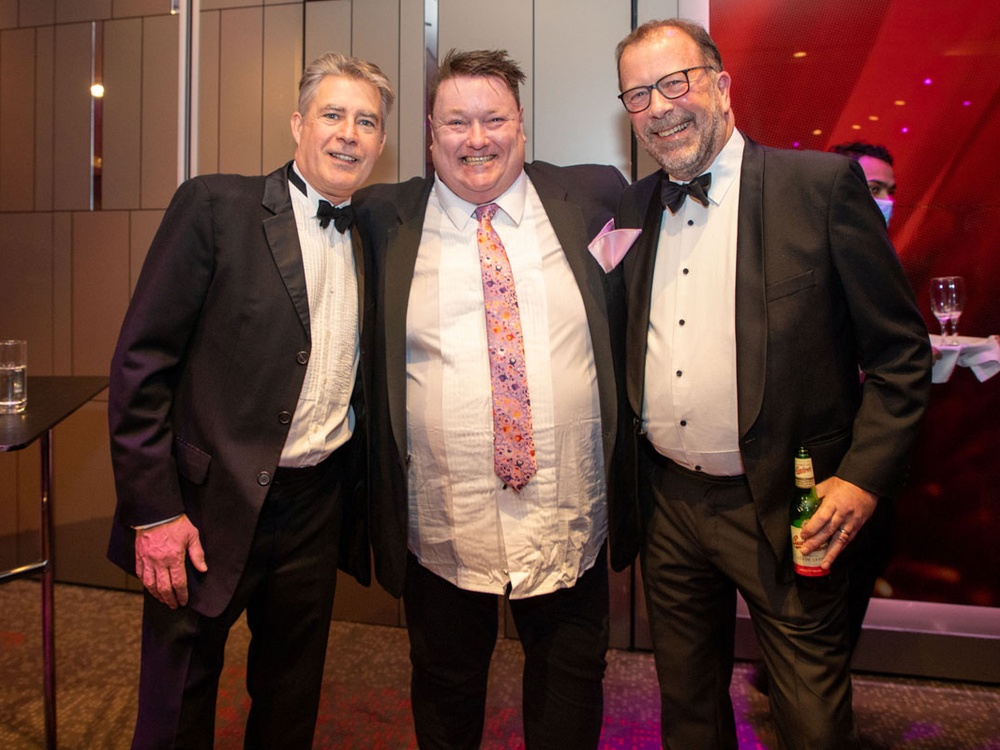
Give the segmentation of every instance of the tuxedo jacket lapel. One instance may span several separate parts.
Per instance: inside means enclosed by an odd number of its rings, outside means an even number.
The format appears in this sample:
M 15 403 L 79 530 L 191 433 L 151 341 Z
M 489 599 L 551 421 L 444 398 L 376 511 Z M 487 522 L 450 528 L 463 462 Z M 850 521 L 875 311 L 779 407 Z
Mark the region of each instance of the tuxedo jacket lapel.
M 628 295 L 632 297 L 626 330 L 626 349 L 627 353 L 626 384 L 628 399 L 636 416 L 641 415 L 644 386 L 645 364 L 654 267 L 658 245 L 663 208 L 659 199 L 659 180 L 649 180 L 650 191 L 647 197 L 642 232 L 635 245 L 626 255 L 623 262 Z M 638 204 L 643 206 L 643 198 L 640 194 Z
M 311 337 L 308 298 L 297 228 L 289 194 L 286 165 L 268 175 L 262 205 L 275 215 L 262 222 L 271 252 L 302 325 L 307 334 Z
M 758 144 L 746 139 L 740 182 L 740 198 L 737 241 L 736 318 L 738 413 L 740 437 L 745 437 L 760 412 L 763 397 L 768 340 L 767 329 L 766 286 L 764 276 L 764 247 L 762 217 L 764 154 Z
M 408 302 L 424 221 L 426 208 L 433 182 L 433 177 L 407 183 L 398 206 L 398 226 L 388 228 L 383 274 L 384 280 L 384 310 L 386 371 L 390 421 L 399 456 L 407 456 L 406 389 L 406 325 Z

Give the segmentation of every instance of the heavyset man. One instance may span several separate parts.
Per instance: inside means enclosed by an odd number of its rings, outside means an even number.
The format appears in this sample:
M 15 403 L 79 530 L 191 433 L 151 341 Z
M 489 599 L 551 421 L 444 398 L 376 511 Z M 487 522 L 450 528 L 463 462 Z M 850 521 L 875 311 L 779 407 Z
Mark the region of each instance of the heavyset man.
M 591 166 L 561 168 L 541 162 L 525 164 L 525 136 L 518 89 L 525 76 L 504 51 L 451 52 L 430 89 L 433 177 L 362 190 L 357 201 L 372 239 L 379 289 L 374 401 L 373 540 L 378 578 L 391 593 L 403 596 L 411 645 L 413 714 L 420 748 L 478 749 L 483 730 L 488 669 L 498 630 L 497 596 L 506 596 L 524 649 L 523 706 L 525 743 L 528 748 L 595 748 L 601 732 L 602 684 L 608 640 L 608 587 L 606 553 L 608 472 L 615 439 L 617 399 L 608 322 L 605 275 L 586 247 L 611 216 L 626 183 L 614 168 Z

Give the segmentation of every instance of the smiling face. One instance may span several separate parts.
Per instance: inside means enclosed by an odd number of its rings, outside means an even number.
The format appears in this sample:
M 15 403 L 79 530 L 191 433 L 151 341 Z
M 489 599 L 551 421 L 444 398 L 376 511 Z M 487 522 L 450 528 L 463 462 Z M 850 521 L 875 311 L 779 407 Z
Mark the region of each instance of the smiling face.
M 730 78 L 728 73 L 701 69 L 690 71 L 690 89 L 683 97 L 667 101 L 658 91 L 652 91 L 650 108 L 630 115 L 634 132 L 647 151 L 673 179 L 690 180 L 702 173 L 711 163 L 725 145 L 733 131 L 734 123 L 729 96 Z M 623 51 L 619 65 L 619 78 L 622 91 L 641 86 L 652 85 L 669 73 L 708 64 L 697 44 L 684 32 L 675 28 L 665 28 L 650 36 L 631 44 Z
M 505 83 L 500 77 L 458 76 L 440 82 L 430 119 L 432 136 L 431 155 L 436 174 L 456 195 L 471 203 L 482 204 L 493 201 L 514 183 L 524 167 L 526 137 L 523 128 L 523 112 Z
M 294 112 L 291 121 L 292 132 L 296 142 L 295 161 L 305 180 L 334 205 L 345 202 L 367 179 L 385 143 L 385 133 L 379 92 L 373 85 L 358 79 L 331 75 L 324 78 L 318 85 L 305 113 Z

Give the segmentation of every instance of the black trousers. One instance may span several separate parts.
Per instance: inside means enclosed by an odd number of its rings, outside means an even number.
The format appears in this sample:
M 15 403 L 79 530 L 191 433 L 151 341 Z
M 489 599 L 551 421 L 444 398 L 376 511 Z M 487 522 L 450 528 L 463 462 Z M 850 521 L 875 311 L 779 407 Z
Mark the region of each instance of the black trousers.
M 525 599 L 508 600 L 525 656 L 522 689 L 524 735 L 526 750 L 584 750 L 598 747 L 603 713 L 603 680 L 609 636 L 607 553 L 602 551 L 593 567 L 584 573 L 572 588 Z M 498 598 L 494 595 L 462 590 L 422 567 L 411 553 L 409 557 L 404 596 L 412 666 L 411 699 L 418 745 L 424 750 L 473 750 L 480 747 L 483 734 L 489 665 L 498 634 Z
M 860 747 L 851 706 L 845 569 L 838 565 L 829 577 L 810 581 L 796 580 L 787 561 L 780 566 L 761 532 L 750 491 L 744 478 L 714 478 L 685 470 L 656 453 L 647 443 L 640 452 L 640 493 L 648 493 L 654 508 L 640 556 L 661 699 L 662 747 L 677 750 L 735 750 L 738 746 L 729 688 L 733 666 L 737 589 L 748 603 L 757 639 L 771 679 L 769 697 L 781 748 L 803 750 L 846 750 Z
M 227 637 L 232 626 L 245 610 L 252 637 L 247 658 L 247 688 L 251 701 L 244 742 L 247 749 L 310 749 L 314 735 L 335 589 L 340 507 L 340 451 L 314 471 L 278 470 L 261 512 L 247 564 L 230 604 L 220 616 L 208 618 L 187 607 L 172 610 L 145 592 L 138 716 L 132 747 L 136 749 L 209 748 L 213 746 L 217 696 Z M 208 559 L 208 575 L 212 574 L 213 559 Z

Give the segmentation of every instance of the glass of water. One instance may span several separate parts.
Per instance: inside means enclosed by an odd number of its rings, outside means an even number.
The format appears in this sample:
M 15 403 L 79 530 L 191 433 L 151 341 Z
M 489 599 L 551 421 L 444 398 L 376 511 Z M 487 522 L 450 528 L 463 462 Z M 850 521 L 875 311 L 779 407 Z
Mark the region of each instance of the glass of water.
M 27 342 L 23 340 L 0 340 L 0 414 L 15 414 L 24 412 L 26 408 L 27 398 L 26 367 L 27 363 Z

